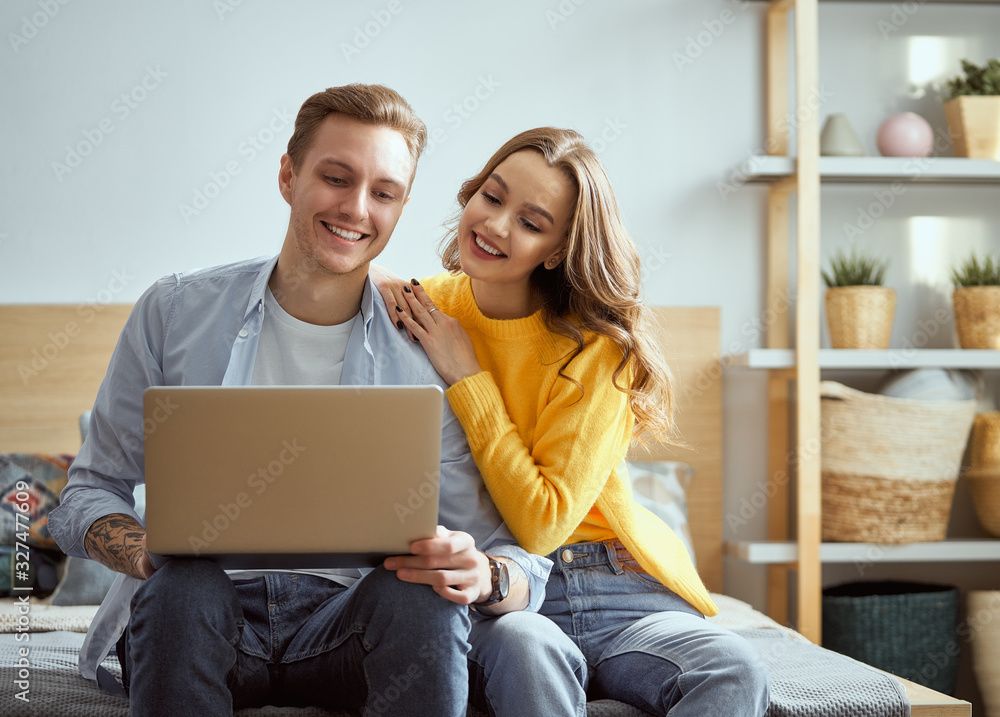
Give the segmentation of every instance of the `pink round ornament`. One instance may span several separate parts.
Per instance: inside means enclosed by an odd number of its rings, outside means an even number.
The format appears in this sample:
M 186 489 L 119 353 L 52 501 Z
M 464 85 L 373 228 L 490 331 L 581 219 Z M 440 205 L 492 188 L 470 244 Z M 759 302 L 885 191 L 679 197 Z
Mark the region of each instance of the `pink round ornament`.
M 911 112 L 891 116 L 882 123 L 877 134 L 877 146 L 882 156 L 909 157 L 924 157 L 929 155 L 933 148 L 933 131 L 930 125 L 923 117 Z

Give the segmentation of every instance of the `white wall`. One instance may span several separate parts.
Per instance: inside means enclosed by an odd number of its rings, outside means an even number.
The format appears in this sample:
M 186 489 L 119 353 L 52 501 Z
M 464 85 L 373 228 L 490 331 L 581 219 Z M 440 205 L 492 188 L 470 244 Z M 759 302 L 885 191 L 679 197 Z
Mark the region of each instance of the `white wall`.
M 403 92 L 439 139 L 421 162 L 411 201 L 382 259 L 403 275 L 425 275 L 438 269 L 433 249 L 460 183 L 513 133 L 542 123 L 577 128 L 597 144 L 646 261 L 646 296 L 652 304 L 721 305 L 724 349 L 761 346 L 764 190 L 745 186 L 730 194 L 718 188 L 751 153 L 763 151 L 762 4 L 733 0 L 511 0 L 500 5 L 460 2 L 200 1 L 7 0 L 0 9 L 0 84 L 4 100 L 0 118 L 0 303 L 133 301 L 149 283 L 165 273 L 277 251 L 283 236 L 288 209 L 276 190 L 277 163 L 291 130 L 289 117 L 314 90 L 351 81 L 383 82 Z M 984 7 L 903 4 L 827 3 L 821 8 L 823 101 L 819 113 L 846 112 L 872 154 L 876 127 L 887 115 L 912 108 L 943 129 L 943 113 L 931 85 L 956 72 L 963 55 L 979 61 L 1000 54 L 1000 9 Z M 908 188 L 858 240 L 893 258 L 888 280 L 900 293 L 894 344 L 915 336 L 918 320 L 947 302 L 948 265 L 971 247 L 998 246 L 996 188 Z M 735 373 L 726 379 L 727 512 L 736 512 L 766 476 L 763 378 Z M 877 200 L 876 187 L 836 188 L 823 195 L 823 256 L 848 241 L 844 227 Z M 763 606 L 761 571 L 729 564 L 728 589 Z M 734 536 L 764 536 L 761 514 Z M 948 345 L 951 327 L 944 327 L 933 342 Z M 212 196 L 205 204 L 194 204 L 198 191 Z M 80 161 L 66 155 L 83 142 Z M 199 210 L 184 217 L 182 204 Z

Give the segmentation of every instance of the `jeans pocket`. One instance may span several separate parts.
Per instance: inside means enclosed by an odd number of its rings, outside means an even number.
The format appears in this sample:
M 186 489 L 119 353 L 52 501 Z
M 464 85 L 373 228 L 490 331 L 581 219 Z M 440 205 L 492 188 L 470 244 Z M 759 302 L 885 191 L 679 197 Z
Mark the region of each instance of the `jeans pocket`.
M 619 560 L 622 566 L 625 574 L 646 584 L 654 585 L 666 589 L 660 581 L 645 571 L 634 557 L 629 559 Z

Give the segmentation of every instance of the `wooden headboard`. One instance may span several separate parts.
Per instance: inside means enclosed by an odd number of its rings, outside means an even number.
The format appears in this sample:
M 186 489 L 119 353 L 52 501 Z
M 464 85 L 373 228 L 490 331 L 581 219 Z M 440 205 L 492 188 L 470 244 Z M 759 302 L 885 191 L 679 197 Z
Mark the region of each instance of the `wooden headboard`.
M 75 453 L 79 446 L 78 416 L 92 406 L 119 334 L 131 307 L 127 305 L 0 305 L 0 451 L 59 453 Z M 689 493 L 689 514 L 699 571 L 710 589 L 719 593 L 722 587 L 722 382 L 719 367 L 719 312 L 717 308 L 657 308 L 661 343 L 674 373 L 680 432 L 688 448 L 657 447 L 654 451 L 635 451 L 634 458 L 683 460 L 695 468 L 695 479 Z

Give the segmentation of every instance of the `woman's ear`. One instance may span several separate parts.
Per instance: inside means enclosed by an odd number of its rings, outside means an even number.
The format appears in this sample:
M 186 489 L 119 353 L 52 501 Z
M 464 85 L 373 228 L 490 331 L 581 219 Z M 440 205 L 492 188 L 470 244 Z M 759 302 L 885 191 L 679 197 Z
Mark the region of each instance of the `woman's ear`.
M 548 257 L 544 263 L 545 268 L 549 270 L 555 269 L 562 261 L 565 256 L 566 252 L 564 248 L 561 248 Z

